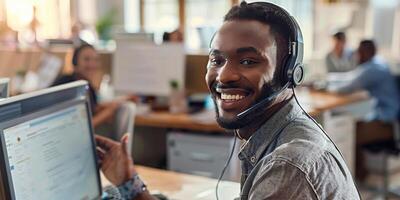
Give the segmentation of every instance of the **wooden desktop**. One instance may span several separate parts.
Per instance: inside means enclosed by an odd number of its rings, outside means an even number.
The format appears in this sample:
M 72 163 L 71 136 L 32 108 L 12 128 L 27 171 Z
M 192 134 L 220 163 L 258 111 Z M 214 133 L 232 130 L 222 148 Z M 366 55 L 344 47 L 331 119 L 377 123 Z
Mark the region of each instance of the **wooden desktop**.
M 186 174 L 170 171 L 163 170 L 141 166 L 136 166 L 138 173 L 145 183 L 152 194 L 156 193 L 160 193 L 166 196 L 170 199 L 175 199 L 179 200 L 188 199 L 196 199 L 200 200 L 213 199 L 215 198 L 215 188 L 217 183 L 216 179 Z M 232 199 L 239 197 L 240 189 L 240 184 L 235 182 L 225 181 L 221 181 L 219 188 L 219 195 L 220 199 Z M 102 182 L 103 187 L 112 184 L 101 174 Z
M 141 126 L 162 128 L 181 129 L 189 130 L 193 131 L 214 132 L 223 132 L 224 130 L 214 121 L 210 123 L 200 123 L 198 122 L 188 114 L 185 113 L 181 114 L 172 114 L 168 112 L 152 112 L 144 114 L 140 114 L 136 116 L 135 123 L 136 126 Z M 310 115 L 316 117 L 324 112 L 341 106 L 345 106 L 350 104 L 359 102 L 368 99 L 368 96 L 364 92 L 345 95 L 336 94 L 322 91 L 315 91 L 311 90 L 309 93 L 311 101 L 311 105 L 306 105 L 305 108 Z M 299 98 L 301 102 L 301 95 Z

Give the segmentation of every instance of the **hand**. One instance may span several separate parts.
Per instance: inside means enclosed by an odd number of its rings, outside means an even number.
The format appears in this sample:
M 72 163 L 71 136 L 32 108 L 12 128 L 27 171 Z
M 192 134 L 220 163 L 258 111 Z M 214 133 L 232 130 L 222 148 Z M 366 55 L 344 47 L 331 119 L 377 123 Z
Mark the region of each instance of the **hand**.
M 126 133 L 121 139 L 120 143 L 107 138 L 101 136 L 95 135 L 97 146 L 97 151 L 99 159 L 100 166 L 102 171 L 108 180 L 115 185 L 120 185 L 127 181 L 133 177 L 133 175 L 137 173 L 134 167 L 133 161 L 131 157 L 128 152 L 127 147 L 129 138 Z

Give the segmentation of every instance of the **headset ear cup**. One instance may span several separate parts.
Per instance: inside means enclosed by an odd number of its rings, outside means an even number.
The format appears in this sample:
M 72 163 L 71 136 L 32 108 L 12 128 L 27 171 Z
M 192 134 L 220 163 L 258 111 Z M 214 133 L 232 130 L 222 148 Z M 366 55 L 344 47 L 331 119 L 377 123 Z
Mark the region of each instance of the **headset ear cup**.
M 293 86 L 297 86 L 301 84 L 304 78 L 304 70 L 303 66 L 299 64 L 300 65 L 296 65 L 293 70 L 292 75 L 292 80 L 291 80 L 293 84 Z
M 288 63 L 290 58 L 290 55 L 286 55 L 283 60 L 282 65 L 283 63 L 282 67 L 283 66 L 281 70 L 280 69 L 281 86 L 284 86 L 287 82 L 291 81 L 291 76 L 289 76 L 288 69 L 289 71 L 288 66 L 291 63 Z

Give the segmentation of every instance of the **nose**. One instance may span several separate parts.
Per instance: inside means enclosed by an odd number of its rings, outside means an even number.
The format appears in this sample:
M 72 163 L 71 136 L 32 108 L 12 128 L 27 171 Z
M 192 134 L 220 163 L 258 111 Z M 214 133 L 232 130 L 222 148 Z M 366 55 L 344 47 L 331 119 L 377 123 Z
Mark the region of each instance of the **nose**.
M 226 64 L 218 70 L 218 74 L 215 80 L 221 83 L 226 83 L 235 82 L 240 80 L 240 75 L 236 67 L 231 64 L 228 62 L 226 62 Z
M 96 59 L 91 59 L 89 63 L 90 67 L 93 68 L 97 68 L 98 62 Z

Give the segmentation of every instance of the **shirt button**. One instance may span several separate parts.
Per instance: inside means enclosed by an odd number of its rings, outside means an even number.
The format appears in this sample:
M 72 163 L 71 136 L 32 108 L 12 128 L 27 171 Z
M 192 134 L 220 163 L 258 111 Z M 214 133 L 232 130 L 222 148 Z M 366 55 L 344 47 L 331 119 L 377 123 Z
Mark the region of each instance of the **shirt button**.
M 256 157 L 254 156 L 253 155 L 250 159 L 253 164 L 256 160 Z

